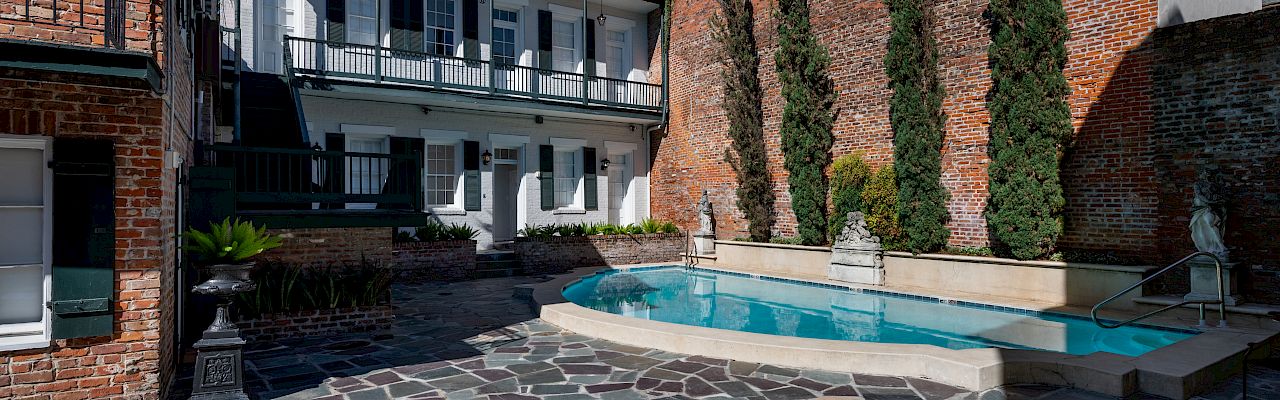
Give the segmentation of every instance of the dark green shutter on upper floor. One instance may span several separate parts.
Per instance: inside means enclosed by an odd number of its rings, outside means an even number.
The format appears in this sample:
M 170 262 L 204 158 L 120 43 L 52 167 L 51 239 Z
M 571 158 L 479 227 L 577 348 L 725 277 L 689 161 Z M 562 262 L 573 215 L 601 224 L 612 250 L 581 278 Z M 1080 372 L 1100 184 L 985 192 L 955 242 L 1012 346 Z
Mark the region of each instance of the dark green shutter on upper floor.
M 114 310 L 112 297 L 115 291 L 114 260 L 116 255 L 114 200 L 114 147 L 110 141 L 59 139 L 54 142 L 53 185 L 53 231 L 52 298 L 48 305 L 51 311 L 51 336 L 55 339 L 107 336 L 112 335 Z
M 584 177 L 584 208 L 587 210 L 598 210 L 598 202 L 596 164 L 596 149 L 591 147 L 584 147 L 582 157 Z
M 478 37 L 479 27 L 479 0 L 462 0 L 462 16 L 463 18 L 462 29 L 464 57 L 470 59 L 480 59 L 480 49 Z
M 424 38 L 423 34 L 424 26 L 424 5 L 423 0 L 391 0 L 391 20 L 390 29 L 391 47 L 395 49 L 418 52 L 424 51 Z
M 463 146 L 464 193 L 464 210 L 469 211 L 480 211 L 482 207 L 480 165 L 479 156 L 479 142 L 475 141 L 464 141 Z
M 540 199 L 541 209 L 545 211 L 554 209 L 554 146 L 548 145 L 539 145 L 539 167 Z
M 326 40 L 341 43 L 345 42 L 345 0 L 326 0 L 326 25 L 327 33 Z
M 584 21 L 585 31 L 585 54 L 584 71 L 587 76 L 593 76 L 596 72 L 596 25 L 590 21 Z
M 552 13 L 547 10 L 539 10 L 537 15 L 538 43 L 538 68 L 548 70 L 552 68 L 552 26 L 553 20 Z

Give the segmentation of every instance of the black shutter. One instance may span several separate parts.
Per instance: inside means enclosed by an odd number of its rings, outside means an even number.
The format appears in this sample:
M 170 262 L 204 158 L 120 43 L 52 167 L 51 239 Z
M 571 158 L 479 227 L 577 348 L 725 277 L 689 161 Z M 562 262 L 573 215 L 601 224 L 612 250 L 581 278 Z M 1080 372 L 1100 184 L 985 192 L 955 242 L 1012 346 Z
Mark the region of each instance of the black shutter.
M 584 147 L 582 157 L 584 177 L 584 208 L 587 210 L 598 210 L 596 163 L 596 149 L 589 147 Z
M 538 64 L 539 68 L 548 70 L 552 68 L 552 12 L 545 10 L 538 10 Z
M 584 71 L 587 76 L 595 75 L 596 61 L 596 25 L 590 20 L 584 20 L 584 26 L 586 26 L 584 39 L 585 51 Z
M 410 200 L 404 203 L 384 204 L 378 204 L 378 208 L 407 209 L 419 210 L 421 205 L 419 199 L 422 191 L 421 182 L 421 166 L 423 162 L 422 150 L 424 145 L 424 138 L 390 137 L 390 154 L 401 155 L 416 155 L 417 163 L 413 160 L 399 159 L 393 160 L 388 172 L 386 182 L 382 188 L 381 193 L 386 194 L 409 195 Z
M 464 57 L 471 59 L 480 59 L 479 48 L 478 34 L 479 28 L 479 9 L 478 0 L 462 0 L 462 28 Z
M 539 163 L 540 197 L 542 210 L 551 210 L 555 208 L 554 201 L 554 147 L 550 145 L 539 145 Z
M 51 329 L 53 339 L 105 336 L 111 335 L 113 330 L 113 310 L 115 242 L 114 187 L 114 145 L 108 141 L 74 140 L 60 139 L 54 142 L 53 217 L 52 300 L 49 305 L 52 313 Z
M 325 157 L 320 160 L 325 163 L 324 170 L 326 173 L 326 178 L 324 181 L 324 192 L 340 194 L 346 192 L 346 178 L 345 178 L 346 166 L 345 157 Z M 345 152 L 345 138 L 343 134 L 337 133 L 326 133 L 325 152 Z M 335 204 L 328 204 L 321 208 L 332 209 L 341 209 L 346 207 L 343 203 L 337 203 Z
M 392 48 L 409 51 L 419 52 L 423 51 L 424 44 L 423 35 L 423 0 L 391 0 L 391 24 L 390 35 Z
M 327 33 L 326 40 L 340 43 L 345 42 L 345 0 L 326 0 L 326 7 Z
M 464 191 L 464 210 L 469 211 L 478 211 L 482 210 L 479 151 L 479 142 L 475 141 L 464 141 L 463 147 Z

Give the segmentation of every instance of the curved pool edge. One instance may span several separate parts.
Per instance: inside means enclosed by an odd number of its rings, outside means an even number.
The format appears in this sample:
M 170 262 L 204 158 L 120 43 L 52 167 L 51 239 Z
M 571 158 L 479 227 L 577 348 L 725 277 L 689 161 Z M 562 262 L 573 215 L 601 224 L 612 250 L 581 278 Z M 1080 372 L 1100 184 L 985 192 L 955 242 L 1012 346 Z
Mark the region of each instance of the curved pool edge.
M 921 377 L 974 391 L 985 390 L 1008 384 L 1046 384 L 1073 387 L 1117 397 L 1126 396 L 1139 391 L 1180 400 L 1207 389 L 1224 378 L 1250 342 L 1274 344 L 1277 332 L 1228 329 L 1211 330 L 1136 357 L 1101 352 L 1080 356 L 1037 350 L 1019 350 L 990 348 L 957 350 L 928 345 L 843 341 L 760 334 L 632 318 L 591 309 L 574 304 L 563 297 L 564 288 L 606 267 L 578 269 L 531 286 L 530 299 L 542 320 L 570 331 L 623 344 L 679 353 L 783 366 L 865 374 Z M 617 269 L 669 265 L 665 263 L 612 267 Z

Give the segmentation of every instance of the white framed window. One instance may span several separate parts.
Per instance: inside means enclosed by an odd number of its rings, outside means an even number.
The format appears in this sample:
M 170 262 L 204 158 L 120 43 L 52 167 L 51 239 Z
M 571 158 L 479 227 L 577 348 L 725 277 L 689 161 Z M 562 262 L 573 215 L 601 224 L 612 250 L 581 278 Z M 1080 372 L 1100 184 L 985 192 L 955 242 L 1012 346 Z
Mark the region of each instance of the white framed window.
M 426 52 L 431 54 L 453 56 L 456 48 L 457 23 L 457 2 L 453 0 L 425 0 L 425 18 L 424 35 L 426 42 Z
M 513 9 L 494 7 L 492 14 L 492 24 L 491 47 L 492 59 L 497 63 L 509 65 L 518 64 L 520 44 L 519 40 L 520 34 L 520 13 L 518 9 Z
M 0 221 L 5 221 L 5 229 L 0 231 L 0 350 L 46 346 L 49 339 L 48 324 L 51 316 L 45 306 L 50 297 L 52 242 L 52 171 L 47 166 L 50 159 L 50 141 L 44 138 L 0 136 L 0 184 L 5 189 L 0 192 Z
M 387 158 L 368 156 L 349 155 L 345 159 L 350 176 L 346 177 L 346 193 L 351 194 L 380 194 L 389 174 L 389 164 Z M 345 138 L 345 148 L 347 153 L 358 153 L 389 154 L 389 135 L 367 134 L 356 134 L 346 133 Z M 347 203 L 346 208 L 351 209 L 371 209 L 377 206 L 373 203 Z
M 552 35 L 552 69 L 564 72 L 582 72 L 583 44 L 581 20 L 583 14 L 581 10 L 552 4 L 547 7 L 553 14 L 551 31 Z
M 426 199 L 428 207 L 458 207 L 457 199 L 458 185 L 460 179 L 460 171 L 458 159 L 459 147 L 456 143 L 430 143 L 426 144 L 426 176 L 425 191 Z
M 346 9 L 347 13 L 346 18 L 346 37 L 348 42 L 353 44 L 374 45 L 379 42 L 377 35 L 378 30 L 377 27 L 378 20 L 377 15 L 378 8 L 376 0 L 347 0 Z
M 577 151 L 562 151 L 558 148 L 554 153 L 554 205 L 558 208 L 564 208 L 573 207 L 577 204 L 576 199 L 578 190 L 579 176 L 576 172 L 580 167 L 578 160 L 580 158 Z
M 626 79 L 630 69 L 629 60 L 629 44 L 628 35 L 626 30 L 606 29 L 606 49 L 605 53 L 606 71 L 606 76 L 615 79 Z

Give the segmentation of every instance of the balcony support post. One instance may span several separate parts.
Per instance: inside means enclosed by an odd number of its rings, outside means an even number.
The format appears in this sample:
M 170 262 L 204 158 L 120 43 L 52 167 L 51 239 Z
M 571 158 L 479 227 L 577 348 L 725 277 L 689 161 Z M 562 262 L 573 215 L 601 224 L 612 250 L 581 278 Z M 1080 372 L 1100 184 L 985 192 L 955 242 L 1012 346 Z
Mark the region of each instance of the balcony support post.
M 586 45 L 587 29 L 595 29 L 591 24 L 594 21 L 589 17 L 588 10 L 588 0 L 583 0 L 583 14 L 582 25 L 583 29 L 582 36 L 583 49 L 582 74 L 582 103 L 584 106 L 589 104 L 589 99 L 590 77 L 588 71 L 592 70 L 586 65 L 588 59 L 586 57 Z M 603 14 L 603 8 L 599 11 Z
M 383 78 L 382 67 L 383 62 L 382 57 L 382 42 L 381 19 L 381 1 L 377 1 L 375 4 L 375 55 L 374 59 L 375 83 L 381 83 Z

